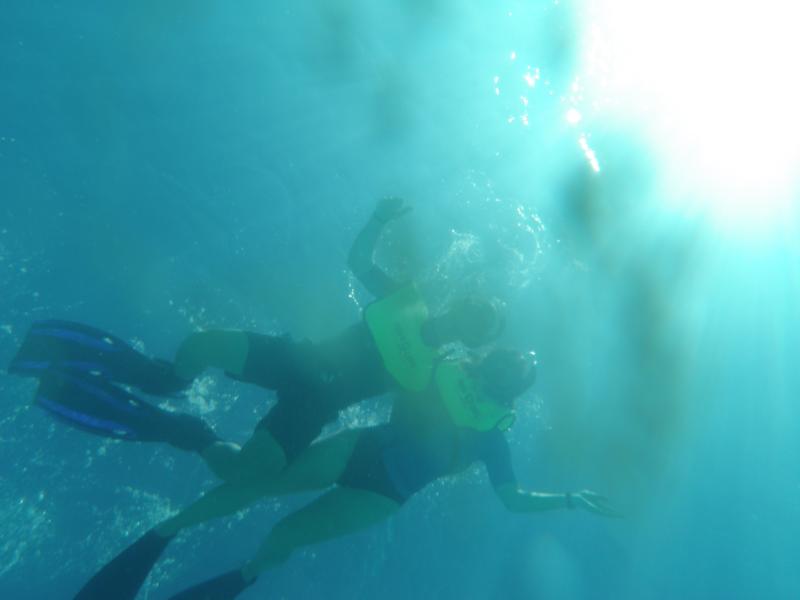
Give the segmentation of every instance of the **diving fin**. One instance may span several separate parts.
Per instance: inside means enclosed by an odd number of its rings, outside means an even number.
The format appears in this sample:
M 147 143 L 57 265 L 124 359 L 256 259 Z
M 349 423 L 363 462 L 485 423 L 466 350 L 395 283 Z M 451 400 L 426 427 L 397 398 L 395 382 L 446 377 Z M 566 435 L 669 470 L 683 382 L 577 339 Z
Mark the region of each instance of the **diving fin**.
M 168 600 L 232 600 L 247 588 L 255 582 L 255 578 L 249 582 L 244 579 L 240 570 L 236 569 L 228 572 L 187 589 L 173 596 Z
M 68 374 L 48 373 L 41 376 L 34 402 L 56 419 L 74 427 L 96 435 L 113 438 L 131 440 L 141 440 L 137 425 L 146 419 L 142 413 L 146 413 L 151 407 L 128 392 L 104 381 L 99 377 L 79 378 Z
M 8 368 L 9 373 L 26 376 L 41 377 L 43 373 L 58 371 L 100 376 L 111 381 L 132 386 L 152 395 L 173 395 L 186 389 L 192 383 L 176 377 L 169 361 L 151 358 L 137 351 L 124 341 L 106 332 L 84 324 L 61 320 L 44 320 L 33 323 L 21 347 Z
M 173 537 L 162 537 L 154 530 L 150 530 L 137 541 L 114 558 L 92 577 L 75 596 L 74 600 L 134 600 L 145 580 L 162 553 Z
M 77 376 L 73 373 L 48 371 L 40 375 L 40 382 L 34 402 L 57 419 L 79 429 L 100 436 L 141 442 L 164 442 L 184 450 L 200 452 L 219 439 L 205 421 L 192 415 L 169 412 L 145 402 L 126 390 L 98 376 Z

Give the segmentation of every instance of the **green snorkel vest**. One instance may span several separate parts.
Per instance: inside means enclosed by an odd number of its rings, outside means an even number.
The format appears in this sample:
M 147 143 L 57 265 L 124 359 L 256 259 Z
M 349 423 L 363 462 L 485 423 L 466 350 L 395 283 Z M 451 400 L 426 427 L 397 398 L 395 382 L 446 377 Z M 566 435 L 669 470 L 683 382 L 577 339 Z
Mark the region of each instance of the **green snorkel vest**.
M 470 377 L 458 361 L 443 361 L 437 367 L 435 377 L 436 386 L 442 400 L 453 422 L 460 427 L 466 427 L 481 431 L 489 431 L 496 428 L 504 432 L 511 427 L 515 420 L 514 410 L 498 405 L 482 393 L 474 377 Z
M 418 291 L 412 283 L 402 287 L 390 295 L 367 306 L 364 312 L 364 319 L 372 335 L 385 367 L 403 389 L 415 392 L 420 392 L 426 389 L 431 379 L 435 363 L 438 356 L 438 350 L 427 345 L 422 338 L 422 325 L 428 318 L 429 312 Z

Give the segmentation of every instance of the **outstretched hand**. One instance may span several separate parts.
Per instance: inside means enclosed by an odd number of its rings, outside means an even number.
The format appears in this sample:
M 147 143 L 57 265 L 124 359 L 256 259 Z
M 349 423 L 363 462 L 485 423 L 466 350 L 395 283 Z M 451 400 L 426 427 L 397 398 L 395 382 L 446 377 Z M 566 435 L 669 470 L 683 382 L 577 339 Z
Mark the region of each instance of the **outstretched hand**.
M 621 518 L 622 514 L 611 506 L 607 498 L 589 490 L 583 490 L 571 494 L 571 499 L 574 507 L 594 513 L 603 516 L 610 517 Z
M 412 210 L 412 208 L 404 205 L 404 199 L 397 197 L 385 197 L 380 199 L 373 213 L 374 218 L 384 224 L 392 220 L 398 219 Z

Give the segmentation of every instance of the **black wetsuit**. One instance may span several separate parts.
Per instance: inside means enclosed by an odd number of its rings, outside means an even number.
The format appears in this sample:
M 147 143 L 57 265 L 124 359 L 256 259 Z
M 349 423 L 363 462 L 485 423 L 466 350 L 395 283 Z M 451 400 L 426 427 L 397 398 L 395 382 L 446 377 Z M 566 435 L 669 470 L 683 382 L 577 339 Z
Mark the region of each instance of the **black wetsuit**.
M 515 482 L 508 444 L 503 433 L 496 429 L 485 432 L 455 426 L 435 392 L 425 394 L 411 395 L 396 399 L 391 423 L 364 430 L 338 483 L 344 486 L 372 491 L 402 503 L 427 485 L 440 477 L 460 472 L 476 462 L 484 462 L 493 487 Z
M 332 339 L 318 343 L 306 341 L 297 342 L 286 336 L 276 336 L 248 333 L 249 351 L 243 374 L 237 379 L 276 391 L 278 401 L 258 426 L 269 431 L 282 447 L 289 462 L 304 450 L 320 434 L 325 424 L 335 420 L 339 411 L 359 401 L 386 393 L 396 384 L 385 368 L 368 327 L 362 322 L 351 327 Z

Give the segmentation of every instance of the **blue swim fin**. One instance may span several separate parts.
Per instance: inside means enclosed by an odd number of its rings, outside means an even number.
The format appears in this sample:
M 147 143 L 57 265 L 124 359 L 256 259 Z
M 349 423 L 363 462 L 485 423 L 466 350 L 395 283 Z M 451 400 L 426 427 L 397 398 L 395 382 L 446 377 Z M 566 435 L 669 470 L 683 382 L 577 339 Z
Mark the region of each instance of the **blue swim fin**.
M 145 402 L 126 390 L 107 381 L 103 377 L 70 373 L 46 372 L 40 375 L 40 382 L 34 402 L 57 419 L 83 431 L 106 437 L 135 441 L 164 442 L 184 450 L 200 452 L 218 439 L 209 425 L 198 417 L 186 414 L 169 412 Z
M 151 530 L 114 558 L 92 577 L 75 596 L 74 600 L 134 600 L 138 592 L 148 575 L 166 547 L 173 538 L 160 536 L 155 530 Z
M 249 582 L 245 581 L 240 570 L 236 569 L 223 574 L 217 577 L 191 587 L 173 596 L 168 600 L 232 600 L 255 582 L 255 579 Z
M 110 381 L 135 387 L 147 393 L 157 395 L 173 395 L 187 388 L 191 383 L 176 377 L 170 363 L 163 360 L 151 358 L 137 351 L 124 341 L 106 332 L 84 324 L 61 320 L 44 320 L 33 323 L 21 347 L 8 368 L 9 373 L 26 376 L 41 377 L 44 373 L 55 372 L 100 376 Z

